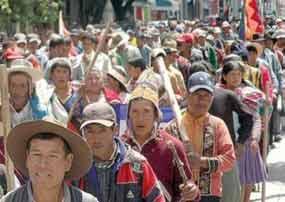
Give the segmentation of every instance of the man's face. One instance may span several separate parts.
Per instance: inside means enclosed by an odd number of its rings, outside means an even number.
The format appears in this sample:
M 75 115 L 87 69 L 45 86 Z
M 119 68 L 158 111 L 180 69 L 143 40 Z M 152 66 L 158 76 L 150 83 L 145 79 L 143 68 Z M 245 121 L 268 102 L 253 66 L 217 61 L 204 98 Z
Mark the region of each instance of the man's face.
M 21 73 L 17 74 L 15 74 L 10 76 L 9 79 L 9 90 L 10 96 L 13 106 L 16 110 L 20 110 L 21 109 L 27 104 L 29 97 L 29 87 L 30 89 L 29 79 L 30 79 L 27 74 Z
M 195 92 L 188 95 L 188 104 L 187 108 L 191 115 L 198 117 L 205 115 L 208 111 L 212 103 L 213 97 L 213 96 L 209 91 L 201 89 L 202 90 L 195 91 Z
M 231 28 L 229 27 L 224 27 L 223 30 L 224 33 L 226 34 L 230 33 Z
M 278 47 L 283 49 L 284 47 L 285 49 L 285 38 L 282 38 L 277 40 L 277 45 Z
M 39 47 L 37 42 L 32 42 L 28 43 L 28 48 L 31 53 L 35 53 L 38 48 Z
M 136 68 L 132 65 L 131 64 L 127 64 L 127 72 L 130 78 L 135 80 L 138 79 L 141 73 L 141 72 L 140 68 Z
M 101 155 L 106 153 L 112 146 L 114 142 L 113 137 L 114 137 L 115 129 L 114 127 L 110 127 L 110 128 L 100 124 L 95 124 L 97 123 L 93 124 L 90 124 L 86 126 L 83 130 L 84 130 L 83 135 L 91 149 L 92 149 L 93 153 L 94 156 L 99 159 L 103 159 Z
M 83 48 L 86 53 L 89 53 L 94 49 L 94 45 L 92 41 L 88 39 L 84 39 L 82 42 Z
M 85 82 L 85 90 L 90 92 L 94 92 L 97 93 L 101 91 L 103 87 L 103 78 L 99 78 L 103 76 L 103 75 L 100 74 L 95 72 L 91 72 L 91 73 L 87 75 Z
M 55 87 L 59 89 L 66 88 L 70 79 L 70 73 L 68 69 L 67 68 L 56 66 L 58 67 L 55 67 L 51 73 L 51 79 L 53 82 L 55 86 Z
M 134 134 L 138 137 L 145 137 L 150 136 L 154 126 L 154 123 L 157 118 L 154 106 L 150 101 L 143 99 L 132 100 L 131 105 L 129 111 L 129 119 L 131 123 L 133 130 Z
M 53 138 L 48 140 L 35 139 L 31 141 L 30 145 L 30 149 L 27 151 L 27 155 L 26 164 L 33 187 L 34 186 L 42 187 L 46 189 L 51 189 L 62 184 L 66 172 L 70 170 L 72 164 L 73 156 L 72 154 L 66 154 L 64 147 L 64 142 L 59 138 Z
M 248 61 L 250 65 L 251 63 L 253 66 L 256 62 L 257 58 L 257 52 L 253 51 L 249 51 L 248 54 Z
M 176 62 L 177 56 L 177 52 L 172 52 L 168 53 L 165 59 L 168 61 L 169 61 L 170 64 L 172 64 Z

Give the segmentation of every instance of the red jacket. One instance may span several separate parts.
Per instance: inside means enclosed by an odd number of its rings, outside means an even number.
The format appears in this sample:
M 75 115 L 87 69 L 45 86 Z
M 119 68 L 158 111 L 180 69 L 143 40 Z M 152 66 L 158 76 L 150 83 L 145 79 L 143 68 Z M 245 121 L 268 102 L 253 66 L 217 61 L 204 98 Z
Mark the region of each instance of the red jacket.
M 181 141 L 167 133 L 166 131 L 160 130 L 156 136 L 144 144 L 141 149 L 140 153 L 144 155 L 147 159 L 152 167 L 158 179 L 165 187 L 172 198 L 172 202 L 180 201 L 181 195 L 180 197 L 181 192 L 179 188 L 179 185 L 183 184 L 182 179 L 177 167 L 173 163 L 173 155 L 170 149 L 167 144 L 168 141 L 171 141 L 174 145 L 180 158 L 184 165 L 184 169 L 187 176 L 190 181 L 192 176 L 187 156 L 185 152 L 184 147 Z M 125 134 L 124 137 L 126 142 L 130 144 L 134 149 L 138 149 L 139 146 L 136 144 L 134 138 L 127 134 Z

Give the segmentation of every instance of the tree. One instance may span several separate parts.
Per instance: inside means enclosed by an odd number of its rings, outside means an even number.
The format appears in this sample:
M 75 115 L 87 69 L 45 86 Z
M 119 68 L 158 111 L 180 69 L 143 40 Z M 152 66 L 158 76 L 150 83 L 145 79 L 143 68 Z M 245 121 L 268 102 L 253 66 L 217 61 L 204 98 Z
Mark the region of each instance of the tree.
M 62 1 L 60 0 L 54 1 L 56 0 L 0 0 L 0 24 L 7 26 L 12 23 L 19 23 L 23 26 L 29 25 L 36 26 L 44 24 L 52 24 L 56 22 L 58 18 L 58 14 Z

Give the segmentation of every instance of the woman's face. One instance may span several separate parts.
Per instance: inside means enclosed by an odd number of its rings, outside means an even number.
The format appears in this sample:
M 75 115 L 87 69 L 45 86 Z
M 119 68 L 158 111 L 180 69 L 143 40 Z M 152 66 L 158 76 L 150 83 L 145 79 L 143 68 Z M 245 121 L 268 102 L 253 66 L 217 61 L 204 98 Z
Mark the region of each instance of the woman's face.
M 242 81 L 242 74 L 241 70 L 237 69 L 233 70 L 229 72 L 225 75 L 223 75 L 223 77 L 226 82 L 227 89 L 228 88 L 233 90 L 238 87 L 239 87 Z

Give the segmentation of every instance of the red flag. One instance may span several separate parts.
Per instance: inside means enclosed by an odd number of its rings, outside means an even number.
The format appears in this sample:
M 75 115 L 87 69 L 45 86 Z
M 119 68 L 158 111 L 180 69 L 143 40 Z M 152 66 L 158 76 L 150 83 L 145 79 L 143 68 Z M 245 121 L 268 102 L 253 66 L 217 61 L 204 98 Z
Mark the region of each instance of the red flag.
M 252 35 L 258 33 L 263 33 L 265 28 L 264 27 L 263 19 L 262 19 L 258 5 L 257 0 L 245 0 L 245 4 L 244 8 L 245 14 L 245 27 L 246 39 L 250 40 L 251 38 L 252 40 Z

